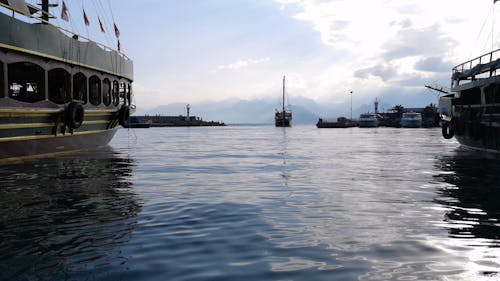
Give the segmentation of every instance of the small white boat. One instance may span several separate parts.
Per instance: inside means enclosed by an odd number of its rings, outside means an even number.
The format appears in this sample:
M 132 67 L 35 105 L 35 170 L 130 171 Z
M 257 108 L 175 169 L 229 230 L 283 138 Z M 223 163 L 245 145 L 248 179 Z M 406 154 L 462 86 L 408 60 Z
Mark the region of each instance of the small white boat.
M 367 128 L 370 127 L 378 127 L 379 125 L 379 121 L 376 114 L 372 113 L 364 113 L 366 114 L 361 114 L 358 120 L 358 126 Z
M 422 125 L 422 117 L 420 113 L 414 112 L 406 112 L 408 113 L 403 113 L 401 120 L 401 126 L 404 128 L 420 128 Z

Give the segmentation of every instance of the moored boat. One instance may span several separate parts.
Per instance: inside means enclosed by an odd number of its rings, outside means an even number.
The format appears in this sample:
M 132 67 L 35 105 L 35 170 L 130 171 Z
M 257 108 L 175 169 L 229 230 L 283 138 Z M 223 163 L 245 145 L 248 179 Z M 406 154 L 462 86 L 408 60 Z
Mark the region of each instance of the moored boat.
M 367 128 L 372 127 L 378 127 L 379 125 L 379 120 L 376 114 L 372 113 L 364 113 L 366 114 L 361 114 L 358 120 L 358 126 L 361 127 Z
M 134 109 L 132 88 L 133 74 L 133 62 L 119 50 L 115 50 L 51 23 L 49 19 L 55 17 L 49 13 L 49 7 L 57 6 L 46 0 L 41 1 L 40 8 L 20 0 L 12 1 L 0 0 L 1 7 L 0 16 L 0 92 L 0 160 L 16 159 L 92 148 L 105 145 L 111 140 L 119 126 L 126 124 L 130 114 Z M 62 8 L 63 14 L 67 8 L 62 0 Z M 119 35 L 115 24 L 115 34 Z
M 318 129 L 319 128 L 346 128 L 355 127 L 359 125 L 355 122 L 347 118 L 343 117 L 339 117 L 338 116 L 337 121 L 331 121 L 326 119 L 320 118 L 319 119 L 316 125 Z
M 442 132 L 443 137 L 447 139 L 456 138 L 462 145 L 479 150 L 495 152 L 500 152 L 500 71 L 500 48 L 455 66 L 452 70 L 451 85 L 450 92 L 441 96 L 439 100 L 439 109 L 441 118 Z
M 288 113 L 285 108 L 285 75 L 283 78 L 283 83 L 282 104 L 282 110 L 281 112 L 277 110 L 276 109 L 275 116 L 275 126 L 278 127 L 290 127 L 291 125 L 292 118 L 292 114 L 289 110 Z
M 414 112 L 404 112 L 401 119 L 401 127 L 406 128 L 421 128 L 422 126 L 422 117 L 420 113 Z

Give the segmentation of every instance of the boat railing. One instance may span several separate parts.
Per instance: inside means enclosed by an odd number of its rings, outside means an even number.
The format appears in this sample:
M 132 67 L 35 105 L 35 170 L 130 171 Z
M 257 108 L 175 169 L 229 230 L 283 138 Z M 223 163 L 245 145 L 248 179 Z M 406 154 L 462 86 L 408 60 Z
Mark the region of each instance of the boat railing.
M 467 61 L 458 65 L 453 68 L 452 75 L 452 87 L 458 86 L 460 81 L 465 80 L 470 80 L 472 81 L 478 78 L 479 75 L 484 75 L 480 78 L 485 78 L 489 77 L 496 76 L 496 70 L 500 68 L 500 49 L 498 49 Z
M 87 40 L 88 41 L 94 43 L 106 51 L 115 51 L 123 58 L 127 60 L 131 59 L 119 50 L 113 48 L 99 42 L 93 40 L 85 36 L 76 33 L 60 26 L 54 24 L 50 22 L 32 14 L 27 14 L 24 12 L 6 4 L 0 2 L 0 7 L 5 8 L 28 18 L 33 19 L 42 23 L 50 25 L 60 30 L 64 33 L 70 37 L 76 36 L 75 38 Z M 40 11 L 41 10 L 28 4 L 28 9 L 32 10 L 36 9 Z M 53 16 L 49 14 L 50 17 L 55 17 Z M 14 17 L 14 14 L 11 16 Z

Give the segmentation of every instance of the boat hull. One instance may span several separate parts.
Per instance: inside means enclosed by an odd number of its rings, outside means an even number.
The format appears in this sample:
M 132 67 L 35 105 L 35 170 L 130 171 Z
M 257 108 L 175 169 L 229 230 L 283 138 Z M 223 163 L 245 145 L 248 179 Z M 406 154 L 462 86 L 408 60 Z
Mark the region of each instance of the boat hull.
M 483 122 L 479 123 L 461 122 L 458 118 L 453 121 L 454 129 L 454 135 L 458 142 L 463 145 L 467 147 L 479 150 L 485 151 L 496 152 L 500 152 L 500 124 L 493 122 Z
M 361 128 L 369 128 L 378 127 L 379 125 L 379 124 L 378 120 L 358 120 L 358 126 Z
M 472 149 L 491 152 L 495 152 L 499 153 L 500 151 L 500 146 L 487 141 L 480 140 L 476 140 L 473 138 L 469 136 L 455 136 L 455 137 L 460 144 L 464 146 Z M 497 142 L 496 140 L 493 142 Z
M 280 121 L 276 121 L 275 124 L 276 127 L 290 127 L 291 125 L 289 121 L 290 120 L 278 120 Z
M 108 144 L 115 134 L 118 128 L 113 129 L 91 132 L 69 134 L 56 136 L 48 138 L 44 138 L 27 140 L 17 140 L 0 142 L 0 161 L 19 160 L 34 157 L 40 157 L 67 152 L 91 149 Z
M 32 157 L 38 157 L 50 154 L 89 149 L 105 145 L 110 141 L 119 127 L 119 123 L 118 119 L 119 111 L 112 109 L 89 109 L 85 110 L 83 120 L 78 128 L 68 128 L 69 124 L 65 118 L 67 110 L 59 109 L 29 108 L 19 109 L 4 109 L 0 108 L 0 161 L 9 160 L 13 160 Z
M 289 127 L 291 126 L 292 114 L 289 112 L 277 112 L 275 115 L 275 126 L 278 127 Z
M 406 120 L 402 119 L 401 122 L 401 126 L 404 128 L 421 128 L 422 126 L 422 120 Z
M 317 128 L 347 128 L 356 127 L 357 125 L 356 123 L 352 122 L 319 122 L 316 124 Z

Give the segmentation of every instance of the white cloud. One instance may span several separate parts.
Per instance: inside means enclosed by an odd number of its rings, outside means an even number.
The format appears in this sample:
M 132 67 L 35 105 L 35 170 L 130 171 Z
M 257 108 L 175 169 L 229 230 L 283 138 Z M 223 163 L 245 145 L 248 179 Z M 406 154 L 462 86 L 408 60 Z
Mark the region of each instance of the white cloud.
M 264 63 L 270 61 L 270 58 L 262 58 L 258 59 L 249 59 L 239 60 L 235 62 L 223 65 L 218 66 L 216 70 L 235 70 L 248 67 L 252 65 L 254 65 Z
M 351 87 L 359 92 L 365 91 L 374 94 L 395 86 L 413 88 L 421 82 L 422 89 L 426 80 L 442 80 L 445 68 L 469 59 L 472 51 L 475 56 L 491 50 L 492 41 L 488 34 L 492 27 L 478 35 L 483 24 L 492 26 L 485 19 L 492 10 L 492 1 L 477 1 L 473 4 L 454 0 L 410 0 L 406 1 L 390 0 L 368 1 L 360 0 L 276 0 L 293 19 L 310 23 L 313 30 L 319 33 L 322 43 L 333 50 L 340 50 L 345 53 L 343 61 L 327 69 L 323 69 L 322 77 L 335 77 L 335 83 L 328 79 L 318 81 L 315 77 L 304 75 L 305 79 L 316 80 L 316 89 L 324 89 L 324 95 L 330 89 L 341 89 L 338 95 L 345 96 L 346 87 Z
M 495 33 L 500 34 L 500 8 L 493 14 L 491 0 L 469 1 L 443 0 L 296 0 L 244 1 L 241 11 L 245 17 L 234 17 L 236 11 L 224 8 L 231 0 L 211 1 L 207 6 L 198 3 L 187 9 L 185 2 L 179 1 L 178 9 L 186 10 L 199 9 L 219 4 L 216 16 L 204 17 L 206 11 L 195 11 L 201 16 L 195 21 L 182 21 L 177 18 L 170 31 L 181 36 L 162 45 L 150 44 L 164 47 L 166 51 L 143 52 L 142 47 L 137 49 L 138 54 L 153 53 L 152 59 L 137 65 L 137 81 L 150 89 L 135 83 L 135 90 L 142 106 L 162 102 L 195 102 L 201 100 L 221 100 L 234 97 L 251 99 L 269 96 L 280 96 L 282 75 L 287 76 L 287 91 L 292 95 L 301 95 L 318 100 L 341 102 L 349 97 L 348 93 L 352 90 L 356 93 L 355 98 L 370 100 L 380 93 L 411 91 L 425 90 L 424 83 L 435 81 L 444 86 L 449 85 L 450 67 L 492 50 L 491 28 L 492 19 L 497 18 Z M 189 23 L 188 30 L 183 27 Z

